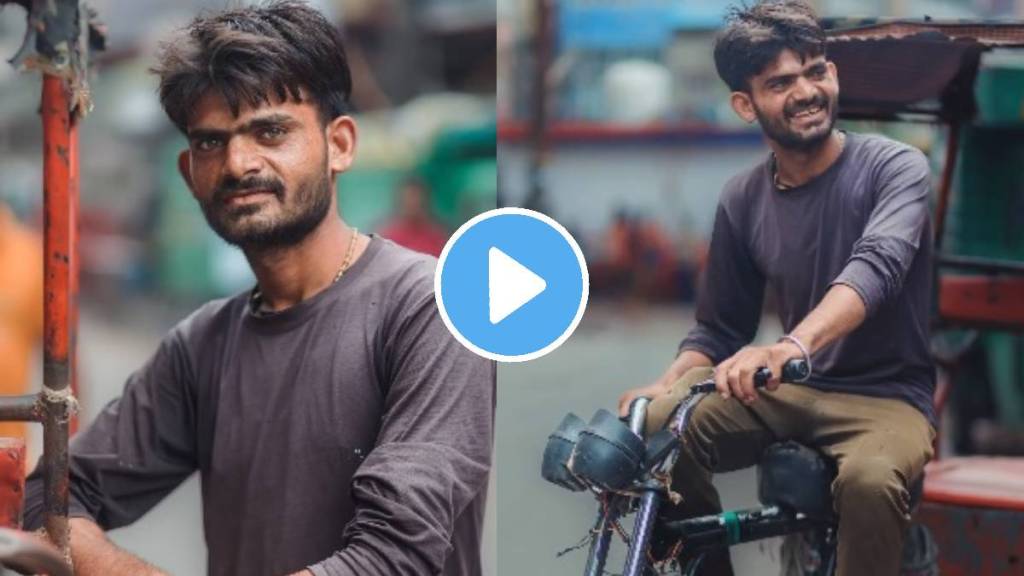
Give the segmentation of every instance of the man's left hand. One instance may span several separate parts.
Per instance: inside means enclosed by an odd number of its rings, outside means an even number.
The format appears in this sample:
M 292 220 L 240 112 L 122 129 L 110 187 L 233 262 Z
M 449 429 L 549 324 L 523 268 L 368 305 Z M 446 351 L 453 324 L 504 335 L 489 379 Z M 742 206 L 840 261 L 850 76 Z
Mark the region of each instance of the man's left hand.
M 715 369 L 715 378 L 716 388 L 723 398 L 734 396 L 748 405 L 754 401 L 758 394 L 754 386 L 754 374 L 759 368 L 767 367 L 772 373 L 766 387 L 770 392 L 776 390 L 781 382 L 782 367 L 789 359 L 802 358 L 802 351 L 793 343 L 786 341 L 769 346 L 749 346 L 742 349 L 732 356 L 719 364 Z

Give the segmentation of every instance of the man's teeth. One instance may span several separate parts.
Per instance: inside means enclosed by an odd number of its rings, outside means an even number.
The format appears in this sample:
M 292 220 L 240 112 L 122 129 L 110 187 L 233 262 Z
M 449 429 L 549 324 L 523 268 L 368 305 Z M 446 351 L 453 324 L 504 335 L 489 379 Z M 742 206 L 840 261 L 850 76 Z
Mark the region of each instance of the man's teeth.
M 817 106 L 810 108 L 806 109 L 794 115 L 797 118 L 810 116 L 818 113 L 822 109 L 821 106 Z

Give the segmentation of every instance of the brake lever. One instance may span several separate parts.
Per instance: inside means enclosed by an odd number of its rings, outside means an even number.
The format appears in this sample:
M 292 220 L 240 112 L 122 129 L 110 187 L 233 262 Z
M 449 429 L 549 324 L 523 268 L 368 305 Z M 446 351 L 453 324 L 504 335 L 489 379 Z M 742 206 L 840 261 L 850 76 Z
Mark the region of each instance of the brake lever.
M 782 382 L 797 383 L 805 381 L 809 376 L 808 363 L 802 359 L 794 359 L 786 362 L 783 366 Z M 754 377 L 754 384 L 755 388 L 761 388 L 765 387 L 772 377 L 772 371 L 766 367 L 762 367 L 755 372 Z M 713 376 L 690 387 L 691 393 L 710 393 L 716 391 L 715 381 Z
M 688 394 L 680 403 L 670 427 L 677 437 L 681 436 L 687 425 L 691 411 L 704 396 L 716 391 L 715 379 L 712 377 L 691 386 Z M 782 382 L 804 382 L 810 376 L 808 363 L 803 359 L 793 359 L 786 362 L 783 366 Z M 763 367 L 754 372 L 754 388 L 764 388 L 773 376 L 770 369 Z

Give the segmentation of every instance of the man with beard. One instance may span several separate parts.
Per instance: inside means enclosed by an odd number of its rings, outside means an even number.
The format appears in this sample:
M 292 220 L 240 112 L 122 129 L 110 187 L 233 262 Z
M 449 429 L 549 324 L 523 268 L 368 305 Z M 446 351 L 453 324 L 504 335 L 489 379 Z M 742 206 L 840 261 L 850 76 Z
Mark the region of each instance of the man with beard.
M 145 366 L 131 376 L 121 398 L 112 402 L 71 444 L 71 554 L 77 573 L 110 576 L 161 573 L 108 541 L 102 531 L 132 523 L 197 469 L 201 475 L 205 534 L 210 575 L 479 575 L 480 535 L 492 440 L 495 366 L 462 348 L 443 326 L 433 296 L 434 261 L 378 237 L 361 235 L 339 218 L 334 191 L 336 176 L 352 165 L 357 127 L 346 113 L 351 83 L 339 32 L 316 11 L 299 2 L 285 1 L 199 17 L 177 38 L 164 45 L 157 68 L 162 106 L 190 143 L 179 157 L 179 169 L 213 230 L 243 250 L 259 283 L 252 291 L 207 304 L 175 327 Z M 41 524 L 42 481 L 37 471 L 27 485 L 26 526 Z
M 767 444 L 788 438 L 813 446 L 836 461 L 839 473 L 831 489 L 840 520 L 837 575 L 897 575 L 909 512 L 908 487 L 919 478 L 932 452 L 934 371 L 928 344 L 930 285 L 929 164 L 919 151 L 879 136 L 844 133 L 834 129 L 838 96 L 837 69 L 825 56 L 825 37 L 812 10 L 800 1 L 763 2 L 733 11 L 715 44 L 716 69 L 731 89 L 731 106 L 744 121 L 759 123 L 772 150 L 764 161 L 729 180 L 721 194 L 696 313 L 697 323 L 680 345 L 678 357 L 654 384 L 627 392 L 620 400 L 621 413 L 639 395 L 655 397 L 651 415 L 662 414 L 687 385 L 713 373 L 719 395 L 707 398 L 697 408 L 685 436 L 672 487 L 684 500 L 667 513 L 679 518 L 720 512 L 722 506 L 710 482 L 711 474 L 755 465 Z M 765 289 L 774 296 L 785 335 L 775 344 L 749 346 L 758 329 Z M 813 368 L 806 382 L 782 385 L 777 378 L 785 361 L 805 358 Z M 707 559 L 702 574 L 732 574 L 727 551 Z M 765 366 L 775 375 L 765 395 L 754 389 L 753 373 Z

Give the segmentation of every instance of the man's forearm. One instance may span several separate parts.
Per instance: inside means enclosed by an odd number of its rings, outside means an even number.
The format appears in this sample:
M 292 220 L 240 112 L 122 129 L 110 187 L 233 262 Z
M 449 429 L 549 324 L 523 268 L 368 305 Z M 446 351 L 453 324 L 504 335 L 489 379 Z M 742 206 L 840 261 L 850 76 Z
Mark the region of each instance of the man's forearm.
M 830 288 L 820 303 L 791 331 L 790 335 L 806 347 L 807 354 L 812 354 L 854 330 L 862 323 L 866 316 L 866 305 L 856 291 L 844 284 L 836 284 Z M 769 368 L 773 376 L 766 386 L 771 392 L 778 388 L 784 363 L 793 358 L 799 358 L 804 354 L 798 345 L 786 339 L 769 346 L 752 346 L 743 348 L 731 357 L 720 363 L 716 369 L 716 388 L 723 397 L 735 396 L 747 404 L 754 402 L 757 396 L 753 378 L 756 371 L 763 367 Z
M 676 359 L 670 366 L 665 375 L 666 385 L 670 386 L 678 380 L 688 371 L 694 368 L 701 367 L 709 367 L 713 365 L 711 358 L 704 354 L 695 350 L 686 349 L 681 352 Z
M 808 348 L 808 352 L 812 354 L 856 329 L 866 318 L 866 306 L 856 291 L 844 284 L 836 284 L 830 288 L 822 300 L 789 334 L 795 338 Z
M 165 573 L 135 556 L 113 544 L 106 536 L 103 530 L 92 521 L 84 518 L 71 518 L 70 523 L 70 543 L 72 560 L 76 576 L 166 576 Z
M 619 414 L 624 417 L 628 414 L 629 408 L 634 399 L 642 396 L 652 398 L 657 398 L 670 392 L 674 384 L 681 379 L 684 374 L 692 368 L 712 365 L 712 360 L 704 354 L 693 350 L 683 350 L 660 377 L 652 383 L 645 386 L 628 390 L 619 398 L 618 405 Z

